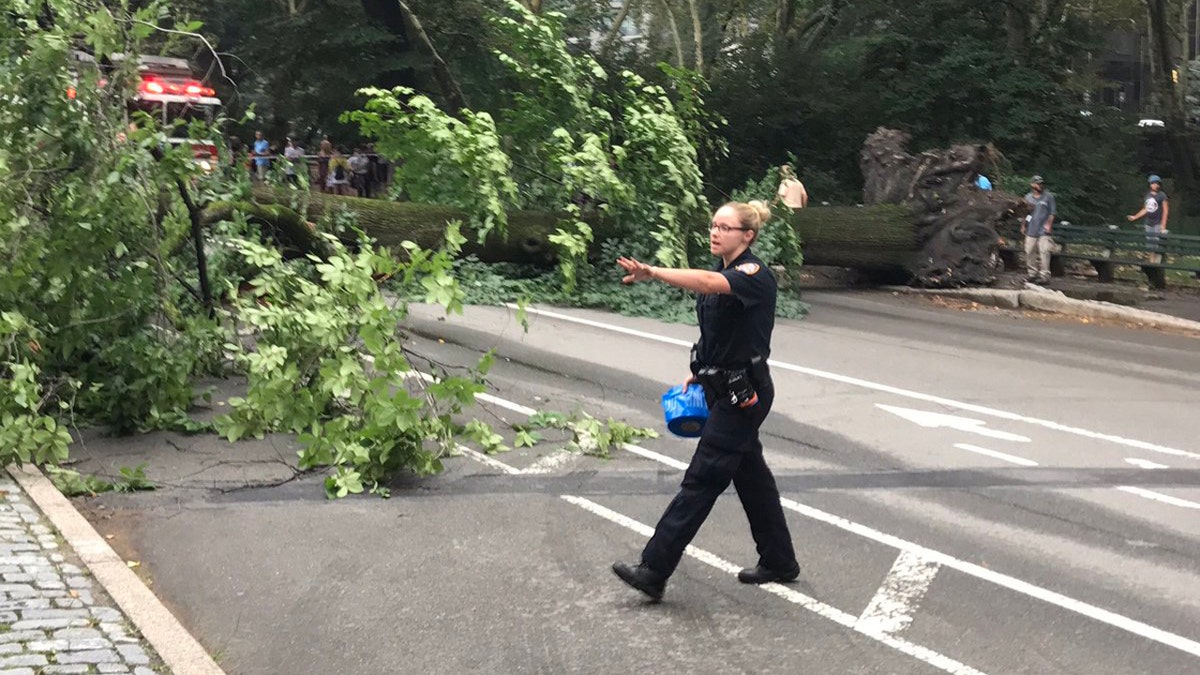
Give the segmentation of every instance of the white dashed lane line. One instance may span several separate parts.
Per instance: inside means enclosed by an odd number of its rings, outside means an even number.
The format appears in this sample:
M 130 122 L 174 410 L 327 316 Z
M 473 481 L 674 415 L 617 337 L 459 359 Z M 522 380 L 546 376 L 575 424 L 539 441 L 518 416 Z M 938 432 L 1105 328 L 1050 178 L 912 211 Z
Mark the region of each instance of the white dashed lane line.
M 1188 509 L 1200 509 L 1200 503 L 1182 499 L 1142 488 L 1131 486 L 1118 486 L 1118 490 L 1158 502 Z
M 913 620 L 913 616 L 935 578 L 940 565 L 910 551 L 901 551 L 881 586 L 859 618 L 856 627 L 872 632 L 893 634 L 906 629 Z
M 1154 470 L 1171 468 L 1166 465 L 1139 458 L 1126 458 L 1125 461 L 1130 464 L 1140 468 Z
M 963 450 L 990 457 L 1022 466 L 1029 467 L 1033 467 L 1038 466 L 1038 463 L 1032 460 L 966 443 L 957 443 L 953 447 Z

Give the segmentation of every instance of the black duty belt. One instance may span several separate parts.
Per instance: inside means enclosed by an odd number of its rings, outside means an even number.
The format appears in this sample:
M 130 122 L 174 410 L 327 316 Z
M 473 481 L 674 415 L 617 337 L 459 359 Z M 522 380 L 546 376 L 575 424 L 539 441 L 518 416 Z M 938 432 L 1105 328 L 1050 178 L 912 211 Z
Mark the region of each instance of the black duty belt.
M 707 366 L 693 361 L 693 372 L 704 387 L 709 396 L 710 405 L 717 400 L 724 399 L 736 407 L 747 408 L 758 403 L 757 389 L 761 388 L 769 383 L 769 373 L 766 360 L 759 356 L 755 356 L 743 367 L 723 367 Z

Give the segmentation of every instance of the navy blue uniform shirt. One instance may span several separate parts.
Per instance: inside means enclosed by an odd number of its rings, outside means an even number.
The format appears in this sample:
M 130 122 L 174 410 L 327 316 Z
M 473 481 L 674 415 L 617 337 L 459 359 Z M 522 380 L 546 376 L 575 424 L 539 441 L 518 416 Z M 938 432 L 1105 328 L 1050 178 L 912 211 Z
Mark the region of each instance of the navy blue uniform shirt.
M 701 364 L 714 367 L 735 368 L 745 367 L 755 354 L 766 359 L 770 352 L 770 341 L 775 319 L 777 287 L 776 279 L 764 263 L 748 249 L 726 267 L 719 259 L 713 269 L 726 277 L 731 288 L 731 294 L 710 294 L 698 295 L 696 305 L 701 334 L 698 344 L 698 356 Z

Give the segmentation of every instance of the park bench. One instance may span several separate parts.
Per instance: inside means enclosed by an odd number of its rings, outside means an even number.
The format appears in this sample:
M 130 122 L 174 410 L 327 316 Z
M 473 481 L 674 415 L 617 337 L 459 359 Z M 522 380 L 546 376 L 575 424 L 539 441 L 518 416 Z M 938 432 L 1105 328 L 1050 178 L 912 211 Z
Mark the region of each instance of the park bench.
M 1062 249 L 1051 256 L 1051 273 L 1055 276 L 1063 276 L 1065 259 L 1087 260 L 1095 268 L 1100 282 L 1114 281 L 1116 265 L 1139 266 L 1153 288 L 1165 288 L 1167 270 L 1181 270 L 1190 272 L 1200 280 L 1200 237 L 1170 233 L 1147 236 L 1143 229 L 1121 228 L 1114 226 L 1083 226 L 1064 222 L 1054 224 L 1052 235 Z M 1007 243 L 1002 252 L 1006 265 L 1015 268 L 1019 254 L 1023 253 L 1023 237 L 1016 231 L 1006 234 Z

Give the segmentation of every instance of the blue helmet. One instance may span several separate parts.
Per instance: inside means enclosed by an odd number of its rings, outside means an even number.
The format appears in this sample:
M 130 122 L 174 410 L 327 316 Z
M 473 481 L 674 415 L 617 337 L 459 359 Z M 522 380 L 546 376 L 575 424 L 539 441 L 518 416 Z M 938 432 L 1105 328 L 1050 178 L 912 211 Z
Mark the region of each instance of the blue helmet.
M 1159 176 L 1155 174 L 1151 174 L 1148 178 L 1148 183 L 1150 184 L 1157 183 L 1161 184 L 1162 180 Z

